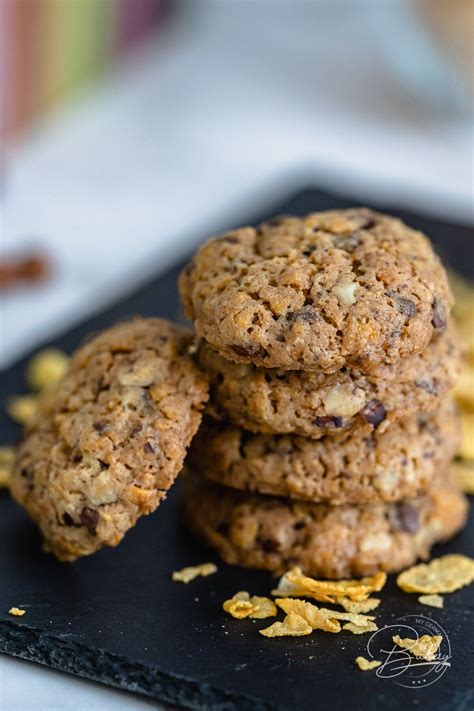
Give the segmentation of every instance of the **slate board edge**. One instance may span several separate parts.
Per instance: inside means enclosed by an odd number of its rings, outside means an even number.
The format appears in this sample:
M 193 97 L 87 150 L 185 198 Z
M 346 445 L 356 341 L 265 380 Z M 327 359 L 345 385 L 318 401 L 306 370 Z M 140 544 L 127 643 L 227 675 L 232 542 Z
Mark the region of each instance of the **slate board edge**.
M 272 711 L 278 707 L 245 695 L 237 695 L 204 683 L 200 683 L 178 675 L 171 674 L 155 667 L 131 662 L 125 658 L 91 646 L 77 643 L 26 625 L 21 625 L 8 621 L 0 621 L 0 652 L 50 667 L 60 671 L 95 681 L 99 678 L 101 683 L 132 692 L 142 694 L 153 699 L 191 709 L 207 709 L 233 711 Z

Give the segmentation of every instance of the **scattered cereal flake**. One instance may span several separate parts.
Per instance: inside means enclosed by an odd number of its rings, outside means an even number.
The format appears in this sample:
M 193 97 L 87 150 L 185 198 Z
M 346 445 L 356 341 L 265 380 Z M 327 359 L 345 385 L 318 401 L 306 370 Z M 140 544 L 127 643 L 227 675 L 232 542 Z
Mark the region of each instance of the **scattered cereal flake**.
M 405 638 L 396 635 L 392 637 L 394 643 L 400 647 L 406 649 L 414 656 L 423 658 L 427 661 L 431 661 L 435 658 L 443 638 L 441 635 L 430 636 L 428 635 L 424 635 L 417 639 Z
M 223 609 L 237 619 L 243 619 L 247 617 L 254 619 L 264 619 L 277 615 L 277 608 L 273 601 L 266 597 L 254 596 L 251 597 L 247 591 L 238 591 L 231 599 L 227 600 L 223 603 Z
M 347 612 L 358 613 L 365 613 L 375 609 L 379 606 L 381 600 L 377 598 L 367 598 L 366 600 L 355 602 L 357 601 L 352 601 L 348 598 L 338 598 L 337 604 L 342 606 Z
M 16 396 L 8 400 L 6 409 L 11 419 L 20 424 L 27 425 L 32 421 L 36 413 L 37 407 L 37 400 L 36 396 L 28 395 L 23 396 Z
M 217 566 L 213 563 L 204 563 L 199 565 L 186 567 L 178 571 L 174 571 L 172 574 L 172 580 L 182 582 L 187 584 L 199 576 L 205 577 L 214 573 L 217 572 Z
M 451 468 L 462 490 L 467 494 L 474 495 L 474 460 L 458 460 L 451 463 Z
M 29 362 L 26 371 L 26 378 L 28 383 L 31 388 L 38 391 L 55 384 L 61 379 L 67 370 L 69 365 L 70 359 L 64 352 L 54 348 L 50 348 L 39 351 Z
M 26 611 L 17 607 L 13 607 L 9 610 L 9 614 L 13 615 L 14 616 L 18 616 L 20 617 L 24 615 Z
M 470 411 L 474 411 L 474 368 L 472 364 L 468 363 L 464 367 L 460 374 L 458 379 L 452 391 L 452 394 L 461 407 L 465 408 Z
M 365 671 L 374 669 L 380 666 L 383 662 L 375 660 L 370 661 L 362 656 L 358 656 L 355 660 L 356 665 L 358 666 L 360 670 Z
M 264 636 L 269 637 L 292 636 L 301 636 L 311 634 L 312 628 L 302 616 L 291 611 L 282 622 L 275 622 L 269 627 L 259 631 Z
M 347 621 L 360 627 L 365 627 L 370 624 L 375 620 L 376 617 L 357 613 L 345 612 L 330 610 L 325 608 L 321 608 L 321 613 L 332 619 Z
M 437 608 L 443 608 L 444 604 L 444 599 L 440 595 L 436 594 L 430 594 L 422 595 L 417 599 L 421 604 Z
M 4 487 L 8 487 L 15 457 L 14 448 L 10 447 L 0 447 L 0 488 Z
M 343 625 L 343 629 L 351 632 L 354 634 L 362 634 L 375 631 L 379 629 L 377 625 L 373 622 L 369 622 L 364 626 L 360 626 L 354 623 L 350 622 Z
M 463 459 L 474 460 L 474 413 L 470 412 L 462 411 L 461 416 L 462 442 L 459 454 Z
M 277 609 L 275 604 L 270 598 L 261 596 L 253 596 L 249 599 L 253 607 L 253 610 L 249 617 L 255 619 L 264 619 L 275 616 L 277 613 Z
M 449 593 L 470 584 L 474 579 L 474 560 L 461 554 L 451 554 L 434 559 L 427 564 L 422 564 L 411 567 L 399 574 L 397 578 L 397 585 L 406 592 L 437 593 Z
M 387 577 L 385 573 L 379 573 L 371 577 L 367 577 L 360 580 L 350 580 L 328 581 L 316 580 L 302 574 L 301 568 L 295 567 L 284 574 L 276 590 L 272 591 L 273 595 L 289 597 L 311 597 L 322 602 L 336 602 L 339 597 L 348 598 L 353 601 L 359 601 L 366 600 L 371 593 L 381 590 L 385 584 Z
M 336 633 L 340 632 L 341 627 L 337 620 L 329 617 L 315 605 L 311 603 L 296 599 L 286 598 L 279 598 L 274 602 L 287 614 L 294 613 L 304 618 L 309 625 L 314 629 L 320 629 L 329 632 Z

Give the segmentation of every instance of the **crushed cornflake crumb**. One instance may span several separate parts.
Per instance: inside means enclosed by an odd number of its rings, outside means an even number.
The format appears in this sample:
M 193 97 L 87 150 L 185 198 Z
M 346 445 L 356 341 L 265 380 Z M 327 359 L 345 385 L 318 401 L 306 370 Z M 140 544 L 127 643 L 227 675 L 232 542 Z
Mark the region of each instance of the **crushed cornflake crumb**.
M 17 607 L 13 607 L 9 610 L 9 614 L 20 617 L 24 615 L 26 611 Z
M 267 597 L 255 596 L 250 597 L 248 591 L 238 591 L 231 599 L 227 600 L 223 603 L 223 609 L 237 619 L 243 619 L 247 617 L 255 619 L 264 619 L 277 615 L 277 609 L 275 603 Z
M 338 598 L 337 604 L 343 607 L 347 612 L 360 613 L 366 613 L 371 611 L 377 608 L 380 604 L 381 600 L 377 598 L 368 598 L 365 600 L 357 602 L 352 601 L 348 598 Z
M 64 352 L 54 348 L 40 350 L 29 362 L 26 371 L 26 378 L 29 386 L 34 390 L 38 391 L 56 384 L 61 379 L 68 369 L 70 359 Z
M 444 604 L 444 599 L 438 594 L 425 594 L 427 595 L 422 595 L 417 599 L 421 604 L 437 608 L 443 608 Z
M 0 447 L 0 488 L 4 487 L 8 487 L 13 467 L 15 455 L 13 447 Z
M 276 589 L 271 594 L 281 597 L 310 597 L 321 602 L 338 604 L 338 600 L 342 598 L 355 602 L 367 600 L 370 593 L 380 591 L 386 583 L 387 575 L 381 572 L 373 576 L 355 580 L 324 581 L 311 578 L 302 574 L 301 568 L 295 567 L 283 574 Z
M 13 420 L 19 424 L 26 425 L 30 423 L 35 417 L 37 409 L 37 397 L 32 395 L 26 395 L 22 396 L 16 396 L 8 400 L 6 408 L 8 413 L 12 420 Z
M 355 660 L 355 662 L 359 669 L 363 671 L 371 670 L 381 666 L 382 662 L 375 660 L 370 661 L 362 656 L 358 656 Z
M 304 618 L 296 613 L 290 612 L 282 622 L 275 622 L 269 627 L 259 631 L 263 636 L 270 637 L 295 636 L 302 636 L 311 634 L 312 628 Z
M 406 592 L 437 593 L 446 593 L 453 592 L 471 583 L 474 579 L 474 560 L 461 554 L 451 554 L 434 559 L 427 564 L 422 564 L 411 567 L 399 574 L 397 578 L 397 585 Z
M 172 581 L 182 582 L 186 584 L 200 576 L 205 577 L 217 572 L 217 566 L 213 563 L 208 562 L 195 566 L 186 567 L 178 571 L 174 571 L 172 574 Z
M 363 626 L 350 622 L 343 625 L 343 629 L 351 632 L 354 634 L 362 634 L 375 631 L 379 629 L 377 625 L 373 622 L 368 621 L 366 625 Z
M 427 661 L 433 661 L 435 658 L 442 641 L 443 637 L 439 635 L 432 636 L 424 635 L 417 639 L 405 638 L 396 635 L 392 637 L 393 642 L 402 648 L 406 649 L 414 656 L 425 659 Z

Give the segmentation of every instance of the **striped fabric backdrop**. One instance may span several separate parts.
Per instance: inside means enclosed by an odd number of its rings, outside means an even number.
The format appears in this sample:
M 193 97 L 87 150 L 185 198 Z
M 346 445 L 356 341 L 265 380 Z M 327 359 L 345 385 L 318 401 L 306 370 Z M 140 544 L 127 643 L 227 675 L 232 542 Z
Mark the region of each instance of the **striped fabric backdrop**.
M 98 76 L 121 54 L 137 44 L 156 28 L 165 16 L 170 0 L 0 0 L 0 104 L 2 132 L 5 139 L 16 138 L 35 117 L 72 91 L 84 80 Z

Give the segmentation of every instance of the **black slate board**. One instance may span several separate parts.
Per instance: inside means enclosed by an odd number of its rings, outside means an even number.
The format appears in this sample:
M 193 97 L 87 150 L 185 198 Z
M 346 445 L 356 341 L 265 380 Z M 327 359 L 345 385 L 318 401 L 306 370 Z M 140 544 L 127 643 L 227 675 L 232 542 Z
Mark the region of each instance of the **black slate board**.
M 211 552 L 194 542 L 178 521 L 178 484 L 156 514 L 142 520 L 117 549 L 108 549 L 72 564 L 62 564 L 41 553 L 39 535 L 24 513 L 3 493 L 0 497 L 0 651 L 187 708 L 206 709 L 345 709 L 357 707 L 368 709 L 428 708 L 467 711 L 474 708 L 473 621 L 474 601 L 471 587 L 447 597 L 444 611 L 421 606 L 416 597 L 398 591 L 392 578 L 383 593 L 383 603 L 378 612 L 379 624 L 392 624 L 405 614 L 420 614 L 441 624 L 449 636 L 452 656 L 450 669 L 433 684 L 414 689 L 401 688 L 394 681 L 355 669 L 354 658 L 365 653 L 368 636 L 332 635 L 316 632 L 309 637 L 267 640 L 257 633 L 268 621 L 235 621 L 222 613 L 221 602 L 240 588 L 266 595 L 275 581 L 265 573 L 231 568 L 219 562 Z M 179 317 L 176 281 L 180 264 L 113 307 L 55 339 L 54 344 L 70 352 L 89 333 L 133 314 Z M 473 277 L 473 230 L 401 211 L 390 205 L 371 205 L 395 213 L 430 234 L 446 262 Z M 254 222 L 276 213 L 303 213 L 314 210 L 359 204 L 358 200 L 306 189 L 280 205 L 273 205 L 261 215 L 242 215 L 241 223 Z M 219 574 L 184 585 L 171 582 L 170 571 L 207 560 L 218 561 Z M 22 392 L 25 360 L 0 375 L 2 397 Z M 452 542 L 434 551 L 474 553 L 473 516 L 467 529 Z M 20 433 L 1 410 L 0 417 L 2 443 L 14 442 Z M 24 607 L 28 612 L 22 619 L 8 616 L 10 606 Z

